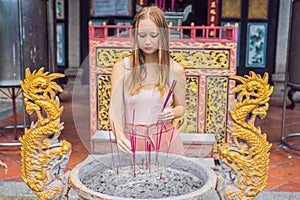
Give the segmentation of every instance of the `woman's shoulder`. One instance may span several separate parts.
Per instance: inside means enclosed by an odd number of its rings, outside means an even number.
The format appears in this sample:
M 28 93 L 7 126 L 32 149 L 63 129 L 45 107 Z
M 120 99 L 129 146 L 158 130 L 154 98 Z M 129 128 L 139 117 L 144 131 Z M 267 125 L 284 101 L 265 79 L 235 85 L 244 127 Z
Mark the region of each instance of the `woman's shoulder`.
M 122 70 L 122 71 L 131 69 L 130 68 L 130 57 L 128 57 L 130 56 L 126 57 L 121 60 L 117 62 L 113 65 L 113 69 L 118 70 Z
M 184 73 L 184 67 L 176 61 L 172 59 L 171 60 L 171 64 L 172 70 L 173 70 L 178 73 Z

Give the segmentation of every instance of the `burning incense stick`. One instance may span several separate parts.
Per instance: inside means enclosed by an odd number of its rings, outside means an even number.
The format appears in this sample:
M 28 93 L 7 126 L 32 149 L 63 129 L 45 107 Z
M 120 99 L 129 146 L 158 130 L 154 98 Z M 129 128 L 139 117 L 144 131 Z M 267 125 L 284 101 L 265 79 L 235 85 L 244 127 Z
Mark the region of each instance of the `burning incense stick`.
M 136 175 L 136 153 L 135 155 L 136 149 L 136 136 L 134 128 L 135 127 L 134 125 L 135 121 L 134 123 L 135 115 L 135 109 L 133 109 L 132 122 L 132 127 L 130 139 L 131 140 L 132 152 L 132 156 L 134 171 L 134 178 Z
M 175 128 L 173 127 L 170 140 L 167 153 L 167 158 L 168 160 L 168 155 L 170 150 L 171 144 L 173 137 Z
M 146 160 L 145 165 L 145 169 L 147 169 L 148 165 L 147 153 L 148 145 L 147 141 L 148 135 L 149 131 L 148 133 L 148 127 L 147 130 L 146 135 L 144 140 L 145 146 L 145 162 Z
M 164 102 L 162 109 L 163 112 L 164 110 L 165 109 L 168 102 L 173 92 L 177 82 L 178 81 L 174 80 L 173 81 L 171 85 L 170 89 Z M 162 131 L 162 129 L 163 125 L 162 127 L 161 125 L 160 135 Z
M 158 159 L 159 145 L 159 137 L 158 130 L 158 126 L 156 126 L 156 130 L 157 128 L 156 133 L 156 166 L 158 166 Z
M 148 170 L 149 168 L 149 173 L 151 173 L 150 167 L 151 163 L 151 143 L 149 140 L 148 145 L 148 151 L 149 149 L 148 154 L 148 168 L 149 166 Z
M 173 80 L 169 91 L 163 105 L 162 110 L 163 112 L 173 92 L 177 82 L 176 80 Z M 162 135 L 162 131 L 164 124 L 164 122 L 162 122 L 160 128 L 159 137 L 159 141 L 157 143 L 157 150 L 159 153 L 161 141 Z M 158 125 L 158 122 L 157 123 Z M 158 158 L 158 155 L 157 156 Z
M 158 152 L 160 149 L 161 140 L 162 136 L 162 132 L 164 124 L 164 122 L 163 122 L 161 123 L 160 124 L 160 128 L 159 137 L 158 148 Z

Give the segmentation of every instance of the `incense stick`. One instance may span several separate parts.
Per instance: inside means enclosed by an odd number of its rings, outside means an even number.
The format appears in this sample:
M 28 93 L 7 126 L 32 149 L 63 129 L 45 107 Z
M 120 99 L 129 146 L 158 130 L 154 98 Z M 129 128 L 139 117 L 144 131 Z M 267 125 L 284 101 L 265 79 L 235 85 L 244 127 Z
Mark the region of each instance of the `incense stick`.
M 159 137 L 158 132 L 158 126 L 156 126 L 156 166 L 158 166 L 158 159 L 159 145 L 159 140 L 158 135 Z
M 163 105 L 162 110 L 162 112 L 165 108 L 167 104 L 167 102 L 168 102 L 171 95 L 172 94 L 177 82 L 176 80 L 173 80 L 172 84 L 166 98 Z
M 135 109 L 133 109 L 132 122 L 132 128 L 131 135 L 130 140 L 131 138 L 132 154 L 133 163 L 134 171 L 134 177 L 136 177 L 136 161 L 135 157 L 136 147 L 136 138 L 134 130 L 134 125 L 135 113 Z
M 167 104 L 173 92 L 177 82 L 176 80 L 173 80 L 169 91 L 165 100 L 162 108 L 162 113 L 166 107 Z M 158 153 L 160 149 L 161 140 L 162 136 L 162 131 L 164 124 L 165 126 L 164 122 L 162 122 L 160 128 L 159 137 L 159 141 L 157 143 L 158 147 L 157 145 L 158 152 L 157 151 L 157 155 Z M 158 154 L 156 159 L 158 160 Z M 157 123 L 158 125 L 158 122 Z
M 148 165 L 147 166 L 148 162 L 147 155 L 148 145 L 147 141 L 148 133 L 148 129 L 147 127 L 147 131 L 144 142 L 145 144 L 145 161 L 146 161 L 145 165 L 145 169 L 147 169 Z
M 165 159 L 168 159 L 169 152 L 170 150 L 171 144 L 173 137 L 175 128 L 173 126 L 171 136 L 168 149 L 167 154 L 167 158 Z
M 148 147 L 149 153 L 148 157 L 149 161 L 148 160 L 149 165 L 149 169 L 148 167 L 149 170 L 149 173 L 151 173 L 150 167 L 151 165 L 151 142 L 148 142 Z

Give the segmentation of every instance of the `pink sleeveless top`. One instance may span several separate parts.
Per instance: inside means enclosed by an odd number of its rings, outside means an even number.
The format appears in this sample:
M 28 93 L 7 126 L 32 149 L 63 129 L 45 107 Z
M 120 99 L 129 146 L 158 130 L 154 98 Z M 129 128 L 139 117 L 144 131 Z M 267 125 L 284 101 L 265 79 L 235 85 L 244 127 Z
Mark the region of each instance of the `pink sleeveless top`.
M 159 91 L 154 89 L 154 86 L 146 89 L 142 89 L 139 93 L 134 95 L 130 95 L 124 87 L 124 101 L 125 105 L 124 107 L 125 117 L 125 121 L 129 123 L 133 123 L 133 114 L 134 116 L 134 124 L 139 125 L 137 124 L 148 125 L 157 123 L 158 118 L 158 114 L 162 111 L 162 107 L 166 98 L 167 94 L 165 94 L 161 97 Z M 127 56 L 124 60 L 125 67 L 128 69 L 130 68 L 130 61 Z M 126 70 L 125 79 L 125 83 L 128 83 L 130 70 Z M 170 105 L 171 97 L 167 105 L 168 106 Z

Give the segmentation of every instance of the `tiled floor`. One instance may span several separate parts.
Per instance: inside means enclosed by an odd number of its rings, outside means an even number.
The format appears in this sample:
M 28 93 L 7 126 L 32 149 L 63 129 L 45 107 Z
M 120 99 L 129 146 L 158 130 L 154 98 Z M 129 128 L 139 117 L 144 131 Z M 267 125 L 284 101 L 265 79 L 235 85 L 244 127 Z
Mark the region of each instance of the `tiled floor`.
M 300 153 L 279 145 L 281 136 L 282 101 L 278 100 L 271 100 L 270 104 L 271 104 L 267 117 L 263 120 L 257 121 L 256 124 L 260 126 L 263 132 L 267 133 L 268 139 L 273 145 L 270 154 L 270 165 L 268 182 L 265 189 L 273 191 L 294 191 L 300 192 Z M 61 103 L 64 107 L 64 112 L 61 120 L 65 122 L 65 127 L 60 138 L 68 140 L 72 145 L 72 152 L 68 167 L 70 169 L 74 168 L 74 166 L 84 160 L 89 153 L 90 146 L 89 133 L 89 108 L 88 95 L 78 96 L 72 98 L 72 95 L 64 93 L 60 95 L 61 99 Z M 22 181 L 21 174 L 20 147 L 0 147 L 0 160 L 6 163 L 9 169 L 6 174 L 4 169 L 0 168 L 0 180 L 5 181 Z M 287 110 L 286 119 L 286 133 L 300 132 L 300 108 L 296 108 L 293 110 Z M 11 141 L 15 142 L 11 133 L 6 130 L 0 130 L 0 142 L 7 141 Z M 8 117 L 0 122 L 0 126 L 12 124 L 12 117 Z M 290 141 L 300 146 L 299 138 L 294 138 Z M 18 119 L 21 123 L 22 117 L 21 111 L 18 115 Z M 23 133 L 20 129 L 20 135 Z

